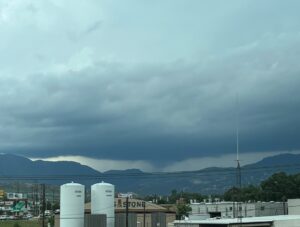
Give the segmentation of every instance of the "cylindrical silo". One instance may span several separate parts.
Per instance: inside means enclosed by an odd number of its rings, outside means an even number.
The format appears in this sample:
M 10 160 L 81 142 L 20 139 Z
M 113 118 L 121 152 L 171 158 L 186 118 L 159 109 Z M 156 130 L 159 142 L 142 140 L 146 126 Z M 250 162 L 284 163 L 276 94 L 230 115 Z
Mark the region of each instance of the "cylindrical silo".
M 91 186 L 91 213 L 94 214 L 106 214 L 107 218 L 107 227 L 114 227 L 115 221 L 114 200 L 115 189 L 114 185 L 107 183 L 101 182 L 103 183 L 98 183 Z
M 84 227 L 84 214 L 85 188 L 83 185 L 75 183 L 72 182 L 67 184 L 61 185 L 60 190 L 60 227 Z

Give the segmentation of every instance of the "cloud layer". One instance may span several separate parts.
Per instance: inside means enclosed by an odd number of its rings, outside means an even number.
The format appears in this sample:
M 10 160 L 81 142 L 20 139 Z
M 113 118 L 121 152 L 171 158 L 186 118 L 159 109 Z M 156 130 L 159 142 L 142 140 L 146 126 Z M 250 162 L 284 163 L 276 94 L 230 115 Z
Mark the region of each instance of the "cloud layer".
M 239 112 L 240 137 L 241 152 L 249 153 L 272 152 L 299 150 L 300 144 L 298 136 L 300 131 L 299 118 L 300 98 L 299 94 L 300 24 L 297 9 L 300 5 L 299 1 L 232 1 L 228 2 L 206 1 L 191 1 L 187 4 L 180 1 L 153 2 L 132 0 L 116 4 L 110 1 L 87 1 L 75 4 L 71 1 L 61 1 L 51 0 L 39 2 L 28 0 L 24 1 L 0 1 L 0 136 L 0 151 L 13 152 L 33 157 L 82 156 L 114 161 L 120 165 L 131 163 L 137 167 L 143 165 L 148 169 L 166 166 L 170 168 L 183 160 L 208 157 L 211 163 L 217 157 L 235 153 L 236 112 Z M 237 93 L 239 97 L 239 108 L 236 103 Z

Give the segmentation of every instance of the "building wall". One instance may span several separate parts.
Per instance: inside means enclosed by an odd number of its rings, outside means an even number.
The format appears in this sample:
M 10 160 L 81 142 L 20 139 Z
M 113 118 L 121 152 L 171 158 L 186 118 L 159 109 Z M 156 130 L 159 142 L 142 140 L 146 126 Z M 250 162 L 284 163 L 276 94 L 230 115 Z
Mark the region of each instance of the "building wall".
M 166 213 L 166 219 L 167 227 L 169 223 L 173 223 L 176 219 L 176 214 L 174 213 Z
M 137 223 L 138 223 L 137 227 L 146 227 L 151 227 L 151 213 L 146 213 L 145 216 L 145 226 L 144 225 L 144 214 L 142 213 L 138 213 L 137 216 Z
M 116 213 L 115 216 L 115 227 L 122 227 L 126 226 L 126 214 L 124 213 Z M 128 226 L 133 227 L 137 227 L 137 214 L 135 213 L 129 213 L 128 216 Z
M 106 227 L 106 215 L 102 214 L 98 215 L 85 214 L 84 227 Z M 55 221 L 54 226 L 56 227 L 60 227 L 60 215 L 55 215 Z
M 145 216 L 145 226 L 144 225 L 144 214 L 142 213 L 130 213 L 129 216 L 129 225 L 130 227 L 150 227 L 154 226 L 157 227 L 159 222 L 159 227 L 164 227 L 168 226 L 168 223 L 170 223 L 174 222 L 175 218 L 175 214 L 171 213 L 165 213 L 159 212 L 157 213 L 146 213 Z M 123 227 L 125 226 L 126 218 L 125 213 L 117 213 L 116 216 L 116 226 L 114 227 Z
M 85 214 L 84 227 L 107 227 L 107 224 L 106 215 L 102 214 L 98 215 L 100 214 L 95 215 L 87 214 L 86 216 Z
M 205 217 L 210 214 L 216 213 L 220 213 L 222 218 L 234 218 L 239 216 L 246 217 L 272 216 L 277 215 L 282 215 L 287 214 L 287 207 L 285 203 L 281 202 L 271 202 L 245 203 L 239 204 L 235 202 L 220 202 L 216 203 L 194 203 L 190 205 L 192 209 L 191 214 L 192 218 L 200 217 Z M 239 208 L 241 211 L 239 212 Z
M 287 204 L 284 202 L 269 202 L 263 203 L 265 202 L 261 202 L 259 203 L 255 203 L 255 215 L 256 217 L 263 216 L 267 216 L 282 215 L 287 214 Z
M 288 214 L 291 215 L 300 215 L 300 199 L 289 199 L 288 202 Z
M 238 210 L 240 205 L 242 211 L 239 213 L 244 217 L 254 217 L 255 215 L 255 208 L 254 204 L 248 204 L 242 203 L 244 204 L 239 205 L 235 202 L 221 202 L 219 203 L 205 203 L 191 204 L 192 211 L 191 213 L 192 217 L 197 217 L 195 216 L 199 215 L 205 218 L 206 217 L 211 213 L 213 213 L 220 212 L 222 218 L 233 218 L 238 216 L 239 215 Z
M 284 220 L 279 221 L 275 221 L 273 222 L 273 226 L 271 227 L 299 227 L 300 225 L 300 220 Z
M 152 213 L 151 216 L 152 227 L 163 227 L 161 226 L 165 227 L 167 226 L 166 219 L 166 214 L 164 213 Z

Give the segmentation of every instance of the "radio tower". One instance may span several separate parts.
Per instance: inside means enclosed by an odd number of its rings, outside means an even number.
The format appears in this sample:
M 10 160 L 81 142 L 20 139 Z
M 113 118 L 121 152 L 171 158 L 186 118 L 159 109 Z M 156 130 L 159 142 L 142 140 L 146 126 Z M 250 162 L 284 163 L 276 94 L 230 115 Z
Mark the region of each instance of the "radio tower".
M 242 223 L 242 212 L 241 193 L 241 187 L 242 189 L 241 180 L 241 170 L 239 156 L 239 103 L 238 94 L 237 97 L 237 105 L 236 124 L 236 150 L 237 154 L 236 159 L 237 164 L 236 173 L 236 186 L 238 189 L 238 194 L 237 199 L 238 197 L 237 205 L 237 209 L 238 219 L 239 223 Z

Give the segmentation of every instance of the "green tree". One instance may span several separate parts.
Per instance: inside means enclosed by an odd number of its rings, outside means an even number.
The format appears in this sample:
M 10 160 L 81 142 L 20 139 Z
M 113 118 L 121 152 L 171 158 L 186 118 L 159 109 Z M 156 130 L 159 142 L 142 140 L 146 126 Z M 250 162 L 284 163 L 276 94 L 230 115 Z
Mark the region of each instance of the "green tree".
M 297 184 L 297 175 L 288 175 L 283 172 L 278 173 L 274 174 L 266 180 L 261 183 L 261 187 L 263 191 L 263 196 L 264 200 L 272 201 L 281 201 L 285 198 L 295 198 L 300 195 L 297 193 L 299 190 Z
M 177 190 L 173 189 L 169 197 L 169 203 L 177 203 L 175 202 L 181 198 L 184 198 L 186 202 L 187 201 L 194 200 L 201 201 L 205 198 L 207 198 L 207 196 L 204 196 L 199 193 L 195 192 L 187 192 L 183 191 L 179 192 Z
M 256 186 L 252 185 L 249 185 L 249 186 L 242 188 L 242 196 L 241 200 L 244 201 L 258 201 L 262 199 L 262 192 L 261 187 Z
M 255 186 L 251 185 L 244 187 L 240 189 L 234 187 L 226 191 L 223 196 L 223 199 L 227 201 L 240 201 L 244 202 L 249 200 L 254 201 L 262 200 L 267 201 L 285 201 L 289 198 L 300 198 L 300 174 L 291 175 L 287 175 L 287 174 L 283 172 L 279 172 L 274 174 L 270 177 L 261 183 L 260 186 Z
M 190 206 L 188 205 L 190 204 L 179 204 L 177 205 L 177 209 L 176 216 L 177 220 L 181 220 L 184 216 L 188 216 L 190 211 L 192 210 Z
M 223 197 L 225 201 L 239 201 L 240 189 L 236 188 L 237 187 L 233 187 L 231 188 L 224 193 Z

